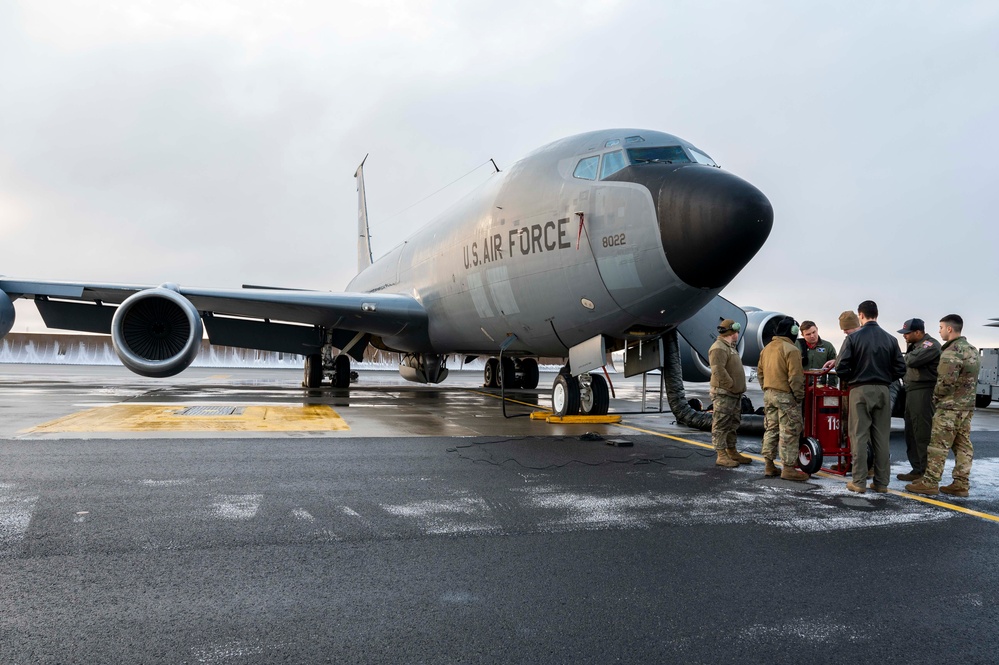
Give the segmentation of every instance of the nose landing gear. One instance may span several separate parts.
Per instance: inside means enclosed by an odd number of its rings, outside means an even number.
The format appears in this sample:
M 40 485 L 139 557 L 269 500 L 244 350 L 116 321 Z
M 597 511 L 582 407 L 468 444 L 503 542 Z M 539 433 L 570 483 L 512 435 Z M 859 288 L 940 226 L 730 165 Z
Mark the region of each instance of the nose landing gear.
M 552 405 L 554 414 L 560 417 L 568 415 L 604 415 L 608 414 L 610 398 L 608 385 L 604 377 L 598 374 L 583 374 L 578 377 L 573 377 L 564 370 L 557 375 L 552 388 Z

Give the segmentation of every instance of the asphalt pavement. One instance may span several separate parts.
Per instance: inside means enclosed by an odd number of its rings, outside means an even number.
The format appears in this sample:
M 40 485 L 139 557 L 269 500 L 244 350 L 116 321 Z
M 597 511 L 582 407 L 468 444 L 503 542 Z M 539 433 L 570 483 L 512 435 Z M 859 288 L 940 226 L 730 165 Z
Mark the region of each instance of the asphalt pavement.
M 225 372 L 152 383 L 99 368 L 31 371 L 0 365 L 0 661 L 6 663 L 324 663 L 609 663 L 994 662 L 999 634 L 996 552 L 999 548 L 999 498 L 993 404 L 973 434 L 976 454 L 971 497 L 930 503 L 904 495 L 898 480 L 887 495 L 848 493 L 843 479 L 823 475 L 805 484 L 763 478 L 761 462 L 731 470 L 714 467 L 707 434 L 676 427 L 666 415 L 628 416 L 620 426 L 569 430 L 496 415 L 497 399 L 471 386 L 412 391 L 380 375 L 344 394 L 323 393 L 353 429 L 338 433 L 288 432 L 255 435 L 38 433 L 32 427 L 74 412 L 121 402 L 307 402 L 316 400 L 285 374 Z M 893 474 L 907 469 L 901 432 L 892 435 Z M 472 433 L 445 437 L 427 433 L 438 417 L 443 427 Z M 759 438 L 740 437 L 740 448 L 758 452 Z M 420 424 L 403 436 L 407 416 Z

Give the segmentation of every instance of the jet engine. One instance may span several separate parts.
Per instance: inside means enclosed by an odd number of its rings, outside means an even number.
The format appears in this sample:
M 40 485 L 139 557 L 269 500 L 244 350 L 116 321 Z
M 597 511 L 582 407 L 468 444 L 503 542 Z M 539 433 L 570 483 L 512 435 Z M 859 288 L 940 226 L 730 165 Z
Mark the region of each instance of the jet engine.
M 777 322 L 785 316 L 783 313 L 746 308 L 748 320 L 746 329 L 740 337 L 740 346 L 742 346 L 742 363 L 753 368 L 758 365 L 761 352 L 773 337 Z
M 405 380 L 418 383 L 440 383 L 447 377 L 448 373 L 446 366 L 447 355 L 428 354 L 404 354 L 399 367 L 400 374 Z
M 6 336 L 12 328 L 15 321 L 15 310 L 12 302 L 10 298 L 4 291 L 0 290 L 0 339 Z
M 173 284 L 165 284 L 159 287 L 140 291 L 127 298 L 115 311 L 112 321 L 112 340 L 115 351 L 124 366 L 133 372 L 143 376 L 161 378 L 176 375 L 188 367 L 195 359 L 201 347 L 203 334 L 203 324 L 199 313 L 192 303 L 180 294 Z
M 681 336 L 677 334 L 677 341 L 682 372 L 682 380 L 688 382 L 705 382 L 710 380 L 711 372 L 710 368 L 706 359 L 702 358 L 692 346 Z
M 744 366 L 757 367 L 762 349 L 772 340 L 777 322 L 785 315 L 779 312 L 765 311 L 749 308 L 747 312 L 747 327 L 739 337 L 738 348 Z M 683 382 L 704 382 L 710 380 L 711 372 L 707 360 L 701 357 L 682 336 L 678 334 L 677 339 Z

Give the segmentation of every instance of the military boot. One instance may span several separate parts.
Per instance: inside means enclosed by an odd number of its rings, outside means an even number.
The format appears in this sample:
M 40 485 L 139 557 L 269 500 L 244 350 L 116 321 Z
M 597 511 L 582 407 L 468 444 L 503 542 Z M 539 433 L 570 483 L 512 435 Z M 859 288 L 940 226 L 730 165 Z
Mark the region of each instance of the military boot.
M 913 481 L 917 480 L 921 478 L 923 474 L 914 470 L 907 473 L 899 474 L 895 477 L 899 480 L 906 481 Z
M 912 483 L 905 485 L 905 490 L 911 493 L 926 495 L 937 495 L 939 491 L 938 485 L 929 481 L 924 477 Z
M 968 487 L 960 486 L 955 483 L 948 485 L 939 487 L 939 491 L 952 496 L 963 497 L 969 497 L 969 491 Z
M 774 460 L 770 459 L 765 459 L 764 477 L 777 477 L 781 475 L 781 470 L 776 467 Z
M 717 451 L 717 456 L 715 465 L 730 468 L 738 467 L 740 463 L 730 458 L 726 451 L 722 450 Z
M 735 448 L 728 448 L 726 452 L 729 458 L 739 464 L 743 464 L 747 465 L 752 463 L 752 459 L 750 457 L 743 455 Z
M 781 479 L 795 481 L 806 481 L 810 479 L 810 475 L 785 464 L 782 469 L 780 475 Z

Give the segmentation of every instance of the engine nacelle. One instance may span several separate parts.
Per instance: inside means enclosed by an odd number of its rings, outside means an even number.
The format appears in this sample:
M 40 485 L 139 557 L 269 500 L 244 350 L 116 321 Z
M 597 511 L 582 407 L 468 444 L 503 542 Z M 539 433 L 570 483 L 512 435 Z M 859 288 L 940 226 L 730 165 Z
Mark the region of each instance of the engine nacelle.
M 682 380 L 686 382 L 705 382 L 710 380 L 711 372 L 709 365 L 682 336 L 677 335 L 677 340 L 682 372 Z
M 442 382 L 448 376 L 448 371 L 445 365 L 447 356 L 432 354 L 405 354 L 402 359 L 399 368 L 400 375 L 407 381 L 425 384 L 430 383 L 436 384 Z
M 740 345 L 742 345 L 742 361 L 744 365 L 754 367 L 758 365 L 761 352 L 766 345 L 772 340 L 777 322 L 786 315 L 778 312 L 747 309 L 748 322 L 744 334 L 740 336 Z
M 176 375 L 191 365 L 201 348 L 203 333 L 203 324 L 198 310 L 171 285 L 164 285 L 157 288 L 137 292 L 125 300 L 115 311 L 112 321 L 112 340 L 115 351 L 124 366 L 133 372 L 143 376 L 161 378 Z
M 0 290 L 0 340 L 7 335 L 14 325 L 16 313 L 12 302 L 10 298 L 4 291 Z
M 746 330 L 739 337 L 738 348 L 744 366 L 757 367 L 762 350 L 772 339 L 777 321 L 786 315 L 777 312 L 748 309 Z M 711 372 L 707 360 L 701 357 L 682 336 L 678 335 L 677 339 L 682 370 L 682 377 L 684 382 L 702 382 L 710 380 Z

